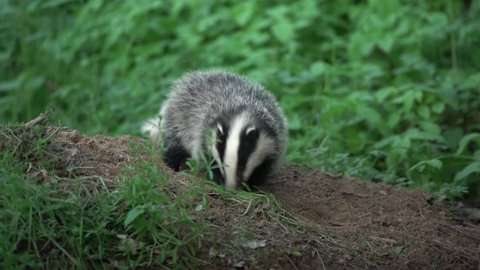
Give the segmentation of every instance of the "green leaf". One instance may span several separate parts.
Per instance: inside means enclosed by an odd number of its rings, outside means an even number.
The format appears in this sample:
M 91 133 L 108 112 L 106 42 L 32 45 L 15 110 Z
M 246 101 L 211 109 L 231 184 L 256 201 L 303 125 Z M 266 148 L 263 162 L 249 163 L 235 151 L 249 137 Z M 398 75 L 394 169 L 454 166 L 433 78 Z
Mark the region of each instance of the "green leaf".
M 375 96 L 378 102 L 383 102 L 385 101 L 387 97 L 391 96 L 391 95 L 396 93 L 397 89 L 393 87 L 388 86 L 386 87 L 381 89 L 375 93 Z
M 130 225 L 135 219 L 145 212 L 143 205 L 141 206 L 137 206 L 129 211 L 124 221 L 124 226 L 126 227 Z
M 16 90 L 20 88 L 22 84 L 23 78 L 23 76 L 18 76 L 18 77 L 12 80 L 0 83 L 0 93 L 3 92 L 11 91 L 12 90 Z
M 310 67 L 310 72 L 315 76 L 323 75 L 327 69 L 327 67 L 328 67 L 326 63 L 322 61 L 320 61 L 313 63 Z
M 464 135 L 464 133 L 462 129 L 457 127 L 453 127 L 453 128 L 446 129 L 443 133 L 443 137 L 447 146 L 451 149 L 453 150 L 453 149 L 457 148 L 459 142 Z
M 43 3 L 43 7 L 46 8 L 52 8 L 69 3 L 71 1 L 67 0 L 52 0 L 50 1 L 46 1 Z
M 411 139 L 407 136 L 401 136 L 403 137 L 398 137 L 397 139 L 393 141 L 391 148 L 393 153 L 399 157 L 402 158 L 404 158 L 408 151 L 410 150 L 411 146 Z
M 401 118 L 400 112 L 397 111 L 390 115 L 390 116 L 387 123 L 389 128 L 394 129 L 397 125 L 399 122 Z
M 390 144 L 396 140 L 397 140 L 399 136 L 397 135 L 393 135 L 395 136 L 391 136 L 383 138 L 383 139 L 378 142 L 374 144 L 373 148 L 379 149 L 384 147 Z
M 480 83 L 480 73 L 477 72 L 469 76 L 468 77 L 465 81 L 462 81 L 461 87 L 464 88 L 478 88 L 478 86 Z
M 360 106 L 357 107 L 357 113 L 363 117 L 370 125 L 375 126 L 379 124 L 381 120 L 381 116 L 376 110 L 369 107 L 360 105 Z
M 26 87 L 29 87 L 31 89 L 37 89 L 41 87 L 44 83 L 44 78 L 40 76 L 38 77 L 36 77 L 28 81 L 28 84 L 27 82 Z
M 435 123 L 433 122 L 429 122 L 425 121 L 420 124 L 420 125 L 424 131 L 431 135 L 431 136 L 436 138 L 439 141 L 444 141 L 443 137 L 439 136 L 441 135 L 441 130 L 439 126 Z
M 480 138 L 480 134 L 478 133 L 474 133 L 466 135 L 460 140 L 458 149 L 457 150 L 456 155 L 458 155 L 462 154 L 469 143 L 474 140 Z M 478 139 L 477 143 L 480 143 L 479 141 Z
M 423 105 L 418 108 L 418 113 L 423 119 L 428 120 L 430 117 L 430 111 L 428 107 L 424 105 Z
M 431 109 L 432 109 L 432 111 L 438 114 L 442 113 L 443 112 L 445 108 L 445 104 L 443 103 L 438 102 L 433 105 Z
M 437 159 L 433 159 L 431 160 L 425 161 L 425 164 L 427 164 L 435 168 L 440 169 L 442 168 L 443 164 L 443 162 L 441 160 Z
M 406 133 L 407 136 L 412 139 L 424 141 L 436 141 L 443 142 L 443 137 L 437 134 L 434 134 L 422 131 L 416 128 L 410 128 Z
M 282 18 L 276 22 L 272 29 L 274 35 L 277 39 L 283 43 L 291 42 L 294 32 L 293 26 L 286 18 Z
M 236 6 L 234 10 L 233 10 L 235 22 L 240 26 L 244 26 L 247 24 L 254 13 L 255 9 L 255 2 L 253 1 L 248 1 Z
M 288 128 L 291 130 L 300 130 L 301 128 L 301 118 L 299 114 L 293 114 L 288 120 Z
M 443 167 L 443 163 L 441 160 L 437 159 L 432 159 L 430 160 L 424 160 L 419 162 L 413 166 L 408 170 L 409 172 L 415 170 L 419 170 L 417 171 L 421 172 L 425 169 L 425 165 L 438 169 L 438 170 L 442 168 Z
M 455 181 L 458 181 L 463 179 L 467 177 L 471 174 L 476 173 L 480 173 L 480 161 L 476 161 L 476 162 L 471 163 L 463 169 L 457 173 L 456 173 L 455 177 Z
M 391 35 L 386 35 L 377 42 L 378 45 L 380 49 L 386 53 L 390 53 L 395 43 L 395 40 L 393 36 Z

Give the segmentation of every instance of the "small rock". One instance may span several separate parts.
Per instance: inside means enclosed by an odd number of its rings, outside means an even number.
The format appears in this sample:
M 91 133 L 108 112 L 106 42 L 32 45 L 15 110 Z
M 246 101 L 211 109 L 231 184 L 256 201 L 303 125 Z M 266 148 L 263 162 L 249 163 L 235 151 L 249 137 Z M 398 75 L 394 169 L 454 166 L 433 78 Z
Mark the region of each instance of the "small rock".
M 265 247 L 266 243 L 266 240 L 254 240 L 243 244 L 242 246 L 245 247 L 253 249 L 262 248 L 260 247 Z

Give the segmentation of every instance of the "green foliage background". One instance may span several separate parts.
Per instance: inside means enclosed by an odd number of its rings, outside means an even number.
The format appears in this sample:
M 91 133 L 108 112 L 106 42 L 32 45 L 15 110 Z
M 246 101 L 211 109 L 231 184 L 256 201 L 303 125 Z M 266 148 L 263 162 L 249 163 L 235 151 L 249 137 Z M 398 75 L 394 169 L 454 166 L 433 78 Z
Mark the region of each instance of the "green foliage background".
M 455 198 L 480 198 L 480 152 L 480 1 L 409 1 L 405 0 L 333 1 L 302 0 L 296 1 L 206 1 L 186 0 L 164 1 L 137 1 L 1 0 L 0 7 L 0 123 L 27 121 L 50 106 L 56 110 L 56 121 L 87 133 L 136 134 L 142 121 L 156 113 L 172 81 L 188 71 L 196 69 L 223 68 L 241 73 L 260 81 L 278 97 L 289 118 L 291 139 L 288 160 L 399 186 L 422 187 L 429 191 Z

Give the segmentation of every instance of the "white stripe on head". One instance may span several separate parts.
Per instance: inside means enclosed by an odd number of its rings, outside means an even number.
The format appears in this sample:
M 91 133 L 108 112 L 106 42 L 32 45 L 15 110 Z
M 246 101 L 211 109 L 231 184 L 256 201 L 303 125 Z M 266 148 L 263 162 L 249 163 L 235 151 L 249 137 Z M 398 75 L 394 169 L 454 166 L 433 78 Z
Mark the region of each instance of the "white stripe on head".
M 254 169 L 262 163 L 267 155 L 271 153 L 274 145 L 274 141 L 268 136 L 264 132 L 260 132 L 258 140 L 255 148 L 253 152 L 251 153 L 246 165 L 245 169 L 243 173 L 243 177 L 246 181 L 250 177 Z
M 225 178 L 225 171 L 223 165 L 221 161 L 220 155 L 217 148 L 217 140 L 218 136 L 217 132 L 221 132 L 221 134 L 223 134 L 223 130 L 220 124 L 218 124 L 218 130 L 214 130 L 212 133 L 211 149 L 213 157 L 217 163 L 222 174 Z
M 241 133 L 243 129 L 247 123 L 247 117 L 244 115 L 240 115 L 235 118 L 234 117 L 226 144 L 226 147 L 224 155 L 225 175 L 225 186 L 229 188 L 236 188 L 238 185 L 237 173 L 238 159 L 238 153 L 240 145 Z

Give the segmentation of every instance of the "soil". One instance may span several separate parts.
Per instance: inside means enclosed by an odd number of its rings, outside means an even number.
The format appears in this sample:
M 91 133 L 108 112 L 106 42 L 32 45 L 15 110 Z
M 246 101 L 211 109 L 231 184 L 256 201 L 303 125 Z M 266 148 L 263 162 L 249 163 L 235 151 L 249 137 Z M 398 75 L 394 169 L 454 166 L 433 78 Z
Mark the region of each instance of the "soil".
M 394 188 L 383 184 L 374 183 L 286 164 L 260 189 L 274 195 L 278 202 L 285 207 L 287 213 L 279 213 L 280 218 L 273 217 L 264 204 L 248 205 L 241 202 L 227 202 L 213 193 L 208 195 L 210 208 L 202 213 L 203 217 L 209 220 L 216 232 L 216 241 L 206 242 L 198 255 L 203 261 L 218 269 L 480 269 L 480 226 L 462 217 L 454 215 L 447 206 L 419 189 Z M 56 164 L 57 174 L 106 179 L 100 184 L 110 189 L 115 187 L 115 182 L 122 168 L 132 162 L 131 143 L 142 140 L 129 136 L 114 138 L 103 136 L 86 137 L 78 132 L 62 129 L 56 133 L 50 147 L 59 159 Z M 296 225 L 288 217 L 294 217 L 307 226 Z M 235 249 L 222 243 L 238 243 Z M 182 176 L 178 173 L 179 185 L 183 185 Z

